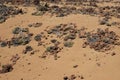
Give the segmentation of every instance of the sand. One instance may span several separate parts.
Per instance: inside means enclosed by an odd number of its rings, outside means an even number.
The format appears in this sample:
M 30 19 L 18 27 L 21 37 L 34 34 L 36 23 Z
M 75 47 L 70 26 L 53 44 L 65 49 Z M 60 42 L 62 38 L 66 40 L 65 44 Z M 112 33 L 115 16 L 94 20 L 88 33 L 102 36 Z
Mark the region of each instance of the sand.
M 49 56 L 45 59 L 41 58 L 40 57 L 44 51 L 44 47 L 39 46 L 38 48 L 37 44 L 38 43 L 33 40 L 32 40 L 29 45 L 31 45 L 34 49 L 35 50 L 39 50 L 39 52 L 37 52 L 33 55 L 27 54 L 22 54 L 22 52 L 25 47 L 25 46 L 12 47 L 10 48 L 6 47 L 4 48 L 0 47 L 0 63 L 1 65 L 9 63 L 11 63 L 10 60 L 12 56 L 13 55 L 17 54 L 21 57 L 20 58 L 16 63 L 13 68 L 15 68 L 11 72 L 3 74 L 0 74 L 0 80 L 63 80 L 64 75 L 65 76 L 76 75 L 82 75 L 84 78 L 84 80 L 120 80 L 120 54 L 120 48 L 119 46 L 115 46 L 115 48 L 109 51 L 105 52 L 98 52 L 93 50 L 88 47 L 86 48 L 82 48 L 83 40 L 78 38 L 73 42 L 75 42 L 72 48 L 65 48 L 57 55 L 61 57 L 56 60 L 54 60 L 53 56 Z M 8 39 L 12 37 L 12 29 L 16 27 L 17 26 L 23 27 L 25 28 L 29 26 L 27 25 L 31 23 L 40 22 L 44 24 L 41 27 L 37 28 L 29 28 L 30 32 L 34 33 L 34 35 L 44 31 L 48 26 L 51 27 L 62 23 L 63 24 L 74 23 L 80 28 L 84 26 L 85 27 L 90 31 L 100 28 L 104 29 L 108 27 L 104 25 L 99 25 L 98 21 L 99 19 L 98 17 L 86 15 L 76 15 L 72 14 L 61 18 L 53 16 L 53 17 L 47 14 L 42 16 L 32 16 L 31 13 L 34 12 L 35 7 L 28 7 L 24 8 L 24 7 L 22 8 L 26 9 L 29 13 L 21 15 L 18 15 L 14 17 L 10 18 L 4 23 L 0 24 L 0 36 L 2 40 Z M 120 34 L 120 30 L 117 26 L 112 26 L 108 28 L 116 32 L 116 34 Z M 112 52 L 116 52 L 116 55 L 112 56 L 111 57 Z M 115 18 L 114 21 L 120 21 L 120 20 Z M 78 65 L 76 68 L 72 67 L 76 65 Z M 79 78 L 75 80 L 81 80 Z

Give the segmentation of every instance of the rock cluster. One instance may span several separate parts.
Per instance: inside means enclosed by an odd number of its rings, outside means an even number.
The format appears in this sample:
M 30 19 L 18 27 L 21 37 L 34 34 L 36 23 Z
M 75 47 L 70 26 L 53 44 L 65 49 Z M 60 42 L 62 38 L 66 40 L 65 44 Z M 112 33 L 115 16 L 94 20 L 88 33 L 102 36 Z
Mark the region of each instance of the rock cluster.
M 60 37 L 64 38 L 64 41 L 73 40 L 77 37 L 77 31 L 76 27 L 77 27 L 75 24 L 71 23 L 69 24 L 62 24 L 58 25 L 53 28 L 49 30 L 47 30 L 48 35 L 49 34 L 53 34 L 57 36 L 58 38 L 62 38 Z
M 2 70 L 0 70 L 0 74 L 11 72 L 13 70 L 13 66 L 11 64 L 7 64 L 2 66 Z
M 111 49 L 116 45 L 120 45 L 120 42 L 119 37 L 115 32 L 111 31 L 110 32 L 108 28 L 104 29 L 106 30 L 98 29 L 97 32 L 86 32 L 85 36 L 86 35 L 85 39 L 86 37 L 86 40 L 83 45 L 83 48 L 87 47 L 88 44 L 90 48 L 95 50 L 96 51 L 106 51 Z
M 34 23 L 27 25 L 30 27 L 35 27 L 36 28 L 42 26 L 42 23 Z
M 24 51 L 23 49 L 23 53 L 26 54 L 28 53 L 26 52 L 30 52 L 34 49 L 30 46 L 26 46 L 25 49 Z
M 20 57 L 17 53 L 15 56 L 14 54 L 10 60 L 11 61 L 13 65 L 17 63 L 16 62 L 20 59 Z
M 23 14 L 23 13 L 22 9 L 17 8 L 13 7 L 5 6 L 7 5 L 0 4 L 0 23 L 2 23 L 6 21 L 6 19 L 10 17 L 10 15 L 12 15 Z
M 47 12 L 51 14 L 51 15 L 55 15 L 57 17 L 62 17 L 72 14 L 83 14 L 92 15 L 96 15 L 97 13 L 95 9 L 96 8 L 90 7 L 87 8 L 85 7 L 77 9 L 76 7 L 72 7 L 64 6 L 62 7 L 55 5 L 51 6 L 46 6 L 48 7 L 44 6 L 38 6 L 38 10 L 37 8 L 38 11 L 34 13 L 37 13 L 36 16 L 38 13 L 43 15 L 44 14 Z
M 73 75 L 75 74 L 72 75 L 63 77 L 63 80 L 81 80 L 85 78 L 81 75 Z
M 28 44 L 31 40 L 31 35 L 29 35 L 29 29 L 27 28 L 23 28 L 17 27 L 15 28 L 14 28 L 12 32 L 14 36 L 15 37 L 13 37 L 9 40 L 1 40 L 0 42 L 0 46 L 2 47 L 6 47 L 7 45 L 10 49 L 11 46 L 13 46 L 25 45 Z

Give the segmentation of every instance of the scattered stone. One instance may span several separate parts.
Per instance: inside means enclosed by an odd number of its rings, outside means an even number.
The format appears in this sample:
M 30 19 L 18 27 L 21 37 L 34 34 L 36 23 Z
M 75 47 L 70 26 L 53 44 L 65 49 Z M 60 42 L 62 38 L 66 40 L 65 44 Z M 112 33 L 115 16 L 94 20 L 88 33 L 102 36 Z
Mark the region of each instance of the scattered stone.
M 2 66 L 2 70 L 0 70 L 0 74 L 11 72 L 13 70 L 13 66 L 11 64 L 7 64 Z
M 28 37 L 22 36 L 24 37 L 13 38 L 11 41 L 11 45 L 15 46 L 24 45 L 28 44 L 30 41 L 30 37 Z
M 111 23 L 109 21 L 110 18 L 108 17 L 107 17 L 103 18 L 103 19 L 99 21 L 100 25 L 112 26 L 111 25 Z
M 96 63 L 98 67 L 99 66 L 100 68 L 101 64 L 100 63 Z
M 66 42 L 64 42 L 64 46 L 67 47 L 72 47 L 74 43 L 75 42 L 68 41 Z
M 46 51 L 54 54 L 59 52 L 60 48 L 59 50 L 59 47 L 55 46 L 50 46 L 46 48 Z
M 20 58 L 21 57 L 17 54 L 15 55 L 13 55 L 11 59 L 9 60 L 13 62 L 13 64 L 17 64 L 16 63 Z
M 32 24 L 27 25 L 30 27 L 35 27 L 36 28 L 42 26 L 42 23 L 34 23 Z
M 119 37 L 115 32 L 111 31 L 110 32 L 108 28 L 104 29 L 106 30 L 98 29 L 96 33 L 95 33 L 90 32 L 92 33 L 89 32 L 89 36 L 87 32 L 86 42 L 84 42 L 83 47 L 84 49 L 88 44 L 90 47 L 90 48 L 95 50 L 96 51 L 102 51 L 103 52 L 109 50 L 113 48 L 113 46 L 118 45 L 119 45 L 120 42 Z
M 24 80 L 22 77 L 21 80 Z
M 84 79 L 84 77 L 83 76 L 75 75 L 74 74 L 72 75 L 63 77 L 63 80 L 75 80 Z
M 0 23 L 2 23 L 6 21 L 5 17 L 0 16 Z
M 84 79 L 83 75 L 82 77 L 81 75 L 81 79 Z
M 74 65 L 73 68 L 77 68 L 78 66 L 79 65 Z
M 66 75 L 63 79 L 64 80 L 68 80 L 69 79 Z
M 7 46 L 7 42 L 3 41 L 1 42 L 0 43 L 1 48 L 2 47 L 6 47 Z
M 51 41 L 52 43 L 56 43 L 58 41 L 56 39 L 52 39 Z
M 40 41 L 42 36 L 39 34 L 34 37 L 35 41 Z
M 25 49 L 24 51 L 23 49 L 23 53 L 26 54 L 28 52 L 32 51 L 34 49 L 30 46 L 26 46 Z
M 32 51 L 34 49 L 30 46 L 26 46 L 25 50 L 28 51 Z
M 70 78 L 70 80 L 72 80 L 76 79 L 76 76 L 75 75 L 71 75 Z
M 79 33 L 79 38 L 86 38 L 86 34 L 87 34 L 85 30 L 87 29 L 84 27 L 82 28 L 78 31 Z
M 19 34 L 21 32 L 21 28 L 17 27 L 13 29 L 13 34 Z
M 6 19 L 7 19 L 11 16 L 9 15 L 14 15 L 23 14 L 23 10 L 15 7 L 3 5 L 4 4 L 0 4 L 0 23 L 2 23 L 6 21 Z
M 111 55 L 111 56 L 115 56 L 116 54 L 114 51 Z

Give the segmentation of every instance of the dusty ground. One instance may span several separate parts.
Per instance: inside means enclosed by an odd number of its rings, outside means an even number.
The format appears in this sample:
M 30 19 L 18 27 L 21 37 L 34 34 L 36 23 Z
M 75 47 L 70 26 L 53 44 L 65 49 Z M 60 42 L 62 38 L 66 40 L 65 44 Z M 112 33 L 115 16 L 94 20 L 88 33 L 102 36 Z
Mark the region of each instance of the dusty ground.
M 22 50 L 26 47 L 24 46 L 15 47 L 7 48 L 8 47 L 2 48 L 0 46 L 0 65 L 10 63 L 9 59 L 10 60 L 12 56 L 12 55 L 19 54 L 20 58 L 17 62 L 15 66 L 14 65 L 14 70 L 11 72 L 3 74 L 0 74 L 0 80 L 63 80 L 64 75 L 65 76 L 68 76 L 73 74 L 78 75 L 82 75 L 84 78 L 84 80 L 120 80 L 120 51 L 120 47 L 116 46 L 115 47 L 115 48 L 107 52 L 97 52 L 92 49 L 88 48 L 90 47 L 84 48 L 82 48 L 81 45 L 83 44 L 83 40 L 79 39 L 76 39 L 75 42 L 74 46 L 71 48 L 66 48 L 62 50 L 63 51 L 59 53 L 60 58 L 58 60 L 54 60 L 53 56 L 50 56 L 45 59 L 40 58 L 40 57 L 44 51 L 44 48 L 42 47 L 38 47 L 36 42 L 34 40 L 28 45 L 30 45 L 36 50 L 41 50 L 33 55 L 27 54 L 22 54 Z M 64 23 L 75 23 L 78 27 L 79 28 L 83 27 L 83 26 L 87 28 L 91 31 L 96 29 L 99 28 L 105 28 L 108 26 L 103 26 L 99 25 L 98 21 L 99 19 L 98 17 L 94 17 L 87 15 L 70 15 L 62 18 L 56 17 L 52 17 L 46 14 L 47 15 L 41 16 L 33 16 L 30 14 L 34 11 L 34 7 L 25 8 L 29 13 L 21 15 L 18 15 L 14 17 L 10 18 L 4 23 L 0 24 L 0 36 L 2 40 L 8 39 L 11 38 L 12 34 L 12 29 L 17 26 L 24 27 L 28 27 L 28 24 L 36 22 L 42 22 L 43 24 L 41 27 L 37 28 L 30 28 L 30 32 L 37 34 L 41 32 L 48 26 L 52 27 L 59 24 Z M 120 30 L 118 27 L 114 26 L 108 28 L 111 28 L 109 29 L 114 31 L 118 34 L 120 34 Z M 116 55 L 112 56 L 111 55 L 113 51 L 114 53 L 115 51 Z M 76 65 L 78 65 L 77 69 L 72 67 Z M 118 19 L 114 19 L 114 21 L 119 21 Z M 80 80 L 82 79 L 77 79 Z

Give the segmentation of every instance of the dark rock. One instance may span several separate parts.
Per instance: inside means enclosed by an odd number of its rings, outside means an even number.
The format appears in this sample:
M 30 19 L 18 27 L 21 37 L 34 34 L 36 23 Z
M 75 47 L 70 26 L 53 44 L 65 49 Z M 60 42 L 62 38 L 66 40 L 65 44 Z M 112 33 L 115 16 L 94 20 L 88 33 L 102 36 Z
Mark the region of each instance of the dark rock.
M 13 55 L 11 59 L 9 60 L 13 62 L 14 65 L 20 58 L 21 57 L 17 54 L 15 55 Z
M 2 4 L 0 4 L 0 23 L 1 23 L 5 22 L 7 18 L 11 15 L 23 14 L 23 13 L 22 9 L 19 9 L 11 6 L 7 6 Z
M 17 27 L 15 28 L 14 28 L 12 32 L 14 33 L 12 34 L 19 34 L 21 30 L 21 28 Z
M 22 45 L 25 45 L 29 43 L 30 41 L 30 37 L 25 37 L 23 38 L 22 39 Z
M 52 54 L 55 54 L 61 51 L 61 49 L 57 46 L 50 46 L 46 48 L 46 52 L 48 52 Z
M 66 75 L 63 79 L 64 80 L 68 80 L 69 79 Z
M 13 70 L 13 66 L 10 64 L 6 64 L 8 65 L 3 65 L 2 68 L 2 70 L 0 70 L 1 75 L 3 73 L 7 73 L 12 71 Z
M 32 23 L 34 24 L 30 24 L 27 26 L 32 27 L 38 27 L 42 26 L 42 23 Z
M 34 37 L 34 38 L 36 41 L 40 41 L 42 36 L 39 34 Z
M 4 41 L 0 42 L 0 44 L 1 47 L 6 47 L 7 45 L 8 44 Z
M 65 43 L 64 41 L 64 46 L 67 47 L 72 47 L 74 43 L 75 42 L 67 41 Z
M 0 16 L 0 23 L 2 23 L 6 21 L 5 17 Z
M 114 51 L 111 55 L 111 56 L 115 56 L 116 54 Z
M 79 65 L 74 65 L 73 68 L 77 68 L 78 66 Z
M 52 39 L 51 41 L 52 43 L 56 43 L 58 41 L 56 39 Z
M 92 31 L 88 36 L 87 34 L 86 41 L 83 45 L 83 49 L 84 48 L 88 45 L 91 47 L 89 48 L 95 49 L 97 51 L 105 51 L 110 50 L 113 46 L 117 44 L 118 46 L 120 42 L 119 39 L 118 35 L 116 35 L 116 33 L 112 31 L 108 31 L 110 30 L 108 28 L 104 30 L 98 29 L 96 33 L 92 33 Z
M 30 46 L 26 46 L 25 50 L 28 52 L 28 51 L 32 51 L 34 49 Z
M 82 77 L 81 75 L 81 79 L 84 79 L 83 75 Z

